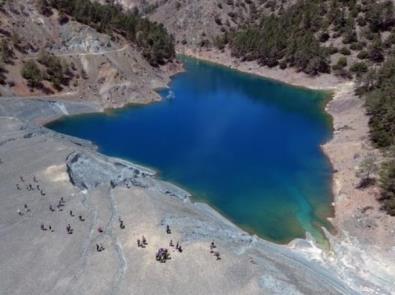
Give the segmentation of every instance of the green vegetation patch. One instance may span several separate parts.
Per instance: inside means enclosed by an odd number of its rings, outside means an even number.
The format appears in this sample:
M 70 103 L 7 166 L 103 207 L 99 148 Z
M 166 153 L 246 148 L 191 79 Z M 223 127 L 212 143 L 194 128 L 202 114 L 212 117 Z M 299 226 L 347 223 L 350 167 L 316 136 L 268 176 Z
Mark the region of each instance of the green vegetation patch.
M 286 10 L 283 14 L 278 16 L 274 15 L 263 17 L 259 24 L 255 25 L 251 25 L 235 33 L 230 42 L 230 46 L 233 55 L 248 60 L 258 60 L 260 64 L 271 67 L 276 66 L 282 61 L 283 67 L 288 66 L 293 67 L 308 74 L 313 75 L 330 72 L 329 61 L 329 52 L 322 46 L 314 34 L 317 29 L 320 25 L 319 11 L 319 7 L 316 3 L 304 1 L 299 1 L 297 4 Z
M 345 66 L 331 62 L 330 56 L 336 53 L 353 58 L 356 54 L 360 60 L 366 60 L 368 66 L 372 64 L 381 64 L 385 61 L 385 57 L 392 51 L 392 46 L 395 42 L 395 29 L 394 5 L 391 1 L 325 0 L 298 0 L 286 9 L 282 7 L 269 13 L 261 10 L 242 25 L 227 30 L 222 26 L 223 34 L 214 38 L 213 44 L 221 50 L 228 46 L 234 56 L 244 60 L 256 60 L 259 64 L 271 67 L 278 66 L 282 69 L 293 67 L 298 71 L 302 71 L 312 76 L 322 73 L 329 73 L 332 69 L 335 75 L 352 78 L 352 74 L 360 76 L 365 70 L 362 64 L 358 64 L 351 69 L 352 63 Z
M 395 57 L 393 54 L 383 65 L 378 72 L 370 71 L 364 78 L 363 85 L 358 90 L 360 94 L 366 94 L 366 106 L 370 119 L 369 123 L 370 129 L 370 135 L 372 140 L 376 147 L 381 148 L 388 156 L 389 160 L 382 166 L 380 176 L 380 184 L 382 191 L 380 200 L 382 201 L 383 207 L 389 214 L 395 216 L 395 126 Z

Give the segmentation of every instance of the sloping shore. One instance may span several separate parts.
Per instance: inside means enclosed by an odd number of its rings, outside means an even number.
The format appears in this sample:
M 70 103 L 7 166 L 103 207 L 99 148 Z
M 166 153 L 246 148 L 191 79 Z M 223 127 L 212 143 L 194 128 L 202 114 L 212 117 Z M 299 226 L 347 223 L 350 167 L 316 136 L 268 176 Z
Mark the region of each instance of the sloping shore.
M 129 294 L 131 289 L 138 294 L 263 294 L 344 294 L 369 293 L 390 294 L 392 286 L 391 275 L 387 275 L 384 280 L 373 278 L 356 264 L 354 268 L 350 268 L 349 261 L 355 257 L 357 263 L 366 257 L 350 254 L 350 245 L 344 238 L 334 237 L 332 241 L 333 253 L 325 253 L 306 240 L 296 240 L 287 246 L 276 245 L 245 233 L 206 205 L 201 203 L 191 203 L 187 193 L 169 184 L 156 179 L 153 172 L 124 161 L 103 156 L 97 153 L 91 143 L 50 131 L 40 125 L 62 116 L 103 110 L 97 104 L 63 101 L 33 100 L 13 98 L 7 99 L 1 98 L 0 103 L 0 152 L 1 164 L 0 193 L 1 197 L 0 232 L 2 236 L 0 256 L 0 288 L 8 293 L 29 294 Z M 172 259 L 163 265 L 155 261 L 155 252 L 160 247 L 168 247 L 170 239 L 182 242 L 183 253 L 171 252 Z M 216 261 L 209 248 L 211 240 L 215 242 L 223 260 Z M 49 205 L 55 206 L 63 196 L 66 203 L 63 211 L 50 212 Z M 41 196 L 37 189 L 30 191 L 25 188 L 29 184 L 37 185 L 33 179 L 34 175 L 46 196 Z M 146 249 L 138 248 L 136 242 L 144 234 L 149 243 Z M 40 224 L 51 225 L 55 232 L 40 230 Z M 96 243 L 105 245 L 106 250 L 100 253 L 96 251 Z M 121 216 L 127 227 L 121 231 L 118 220 Z M 73 227 L 74 233 L 70 235 L 66 231 L 67 223 Z M 173 234 L 167 235 L 164 228 L 169 224 Z M 78 220 L 77 215 L 83 216 L 84 222 Z M 103 234 L 97 231 L 98 227 L 103 227 Z M 23 216 L 17 214 L 18 209 L 22 210 Z M 24 210 L 24 204 L 28 204 L 28 210 Z M 69 215 L 69 210 L 73 211 L 74 217 Z M 34 264 L 35 272 L 29 271 Z
M 223 52 L 215 49 L 207 50 L 202 50 L 180 47 L 176 49 L 178 54 L 189 56 L 202 60 L 222 65 L 242 72 L 260 76 L 295 86 L 321 90 L 334 90 L 338 84 L 344 82 L 338 78 L 328 74 L 323 74 L 314 78 L 311 77 L 301 72 L 296 72 L 294 69 L 290 68 L 283 70 L 276 68 L 269 68 L 260 66 L 257 62 L 253 61 L 249 62 L 241 62 L 240 60 L 233 58 L 228 50 Z
M 128 294 L 132 290 L 138 294 L 259 294 L 266 292 L 273 294 L 354 294 L 341 280 L 334 270 L 308 258 L 298 249 L 308 249 L 312 246 L 301 239 L 295 249 L 274 244 L 249 235 L 232 224 L 205 204 L 190 202 L 187 193 L 155 178 L 152 172 L 122 160 L 106 157 L 97 153 L 93 145 L 85 141 L 58 134 L 33 123 L 46 121 L 57 116 L 87 111 L 85 103 L 78 108 L 78 103 L 58 102 L 62 106 L 54 108 L 51 102 L 16 99 L 0 101 L 0 148 L 1 168 L 0 187 L 1 201 L 0 289 L 7 293 L 25 294 Z M 155 261 L 155 253 L 159 247 L 168 247 L 170 239 L 180 242 L 184 249 L 183 253 L 171 250 L 171 260 L 164 264 Z M 222 258 L 218 262 L 210 252 L 209 244 L 213 239 Z M 136 241 L 143 235 L 148 239 L 148 246 L 144 249 L 137 247 Z M 124 230 L 120 229 L 118 218 L 122 218 L 126 226 Z M 96 244 L 104 245 L 105 251 L 96 252 Z M 28 122 L 18 115 L 32 113 Z M 67 223 L 71 225 L 74 233 L 68 234 L 66 230 Z M 165 230 L 166 225 L 171 226 L 172 234 L 168 235 Z M 58 207 L 61 197 L 64 201 L 64 206 Z M 41 223 L 47 230 L 40 230 Z M 41 109 L 34 117 L 36 108 Z
M 293 69 L 281 70 L 277 68 L 272 69 L 261 67 L 255 62 L 241 62 L 231 57 L 228 51 L 222 52 L 215 50 L 195 50 L 179 48 L 178 53 L 229 67 L 244 72 L 280 81 L 291 85 L 320 90 L 328 90 L 334 93 L 332 99 L 328 104 L 325 110 L 332 116 L 334 133 L 333 138 L 323 146 L 323 150 L 331 162 L 334 169 L 333 187 L 335 215 L 331 220 L 337 232 L 336 236 L 327 233 L 331 249 L 330 253 L 321 252 L 319 255 L 321 260 L 333 265 L 348 284 L 361 292 L 371 293 L 392 292 L 395 288 L 395 220 L 380 210 L 380 206 L 377 200 L 378 188 L 374 186 L 364 190 L 356 189 L 360 179 L 355 175 L 359 165 L 368 154 L 375 154 L 379 159 L 380 153 L 371 146 L 369 139 L 368 117 L 363 106 L 364 102 L 354 94 L 355 86 L 353 82 L 341 80 L 331 75 L 322 75 L 312 78 L 303 73 L 296 73 Z M 371 284 L 364 287 L 358 286 L 358 280 L 348 280 L 351 271 Z M 383 288 L 379 291 L 376 286 Z

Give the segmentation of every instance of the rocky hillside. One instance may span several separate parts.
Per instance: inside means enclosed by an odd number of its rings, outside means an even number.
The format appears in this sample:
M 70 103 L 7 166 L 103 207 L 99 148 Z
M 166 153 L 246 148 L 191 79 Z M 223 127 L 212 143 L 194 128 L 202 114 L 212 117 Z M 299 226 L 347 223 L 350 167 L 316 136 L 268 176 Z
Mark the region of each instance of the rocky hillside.
M 114 0 L 128 9 L 138 8 L 141 13 L 148 16 L 151 19 L 164 24 L 175 37 L 177 45 L 182 45 L 190 47 L 206 47 L 212 45 L 215 38 L 223 33 L 236 30 L 238 28 L 256 20 L 262 15 L 266 15 L 287 8 L 293 1 L 236 0 L 130 0 Z
M 56 7 L 55 4 L 61 5 L 61 0 L 52 2 L 33 0 L 26 1 L 18 0 L 1 1 L 0 18 L 1 25 L 0 34 L 0 95 L 5 96 L 23 96 L 34 97 L 40 95 L 44 95 L 83 100 L 95 100 L 105 107 L 121 106 L 129 102 L 147 102 L 160 98 L 154 90 L 167 84 L 171 74 L 179 70 L 180 66 L 171 60 L 174 54 L 154 65 L 141 44 L 124 36 L 124 32 L 120 30 L 109 36 L 107 27 L 100 32 L 97 23 L 84 23 L 81 19 L 77 21 L 78 16 L 71 15 L 73 11 L 68 11 L 63 7 Z

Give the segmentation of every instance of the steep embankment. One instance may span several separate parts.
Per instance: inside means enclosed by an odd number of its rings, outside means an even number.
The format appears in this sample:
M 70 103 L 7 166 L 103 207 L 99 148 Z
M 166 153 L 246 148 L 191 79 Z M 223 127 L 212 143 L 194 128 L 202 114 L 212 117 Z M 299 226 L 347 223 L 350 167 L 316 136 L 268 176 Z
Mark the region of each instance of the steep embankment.
M 181 69 L 181 65 L 176 62 L 170 62 L 160 67 L 153 67 L 143 55 L 138 46 L 117 35 L 110 36 L 102 33 L 98 33 L 96 29 L 73 20 L 63 14 L 59 14 L 57 10 L 43 11 L 38 10 L 40 1 L 16 1 L 3 2 L 0 12 L 2 28 L 0 32 L 1 49 L 0 64 L 1 72 L 0 95 L 5 96 L 15 96 L 38 97 L 42 95 L 87 101 L 96 101 L 104 107 L 119 107 L 128 103 L 146 103 L 160 99 L 155 89 L 165 87 L 169 81 L 169 77 Z

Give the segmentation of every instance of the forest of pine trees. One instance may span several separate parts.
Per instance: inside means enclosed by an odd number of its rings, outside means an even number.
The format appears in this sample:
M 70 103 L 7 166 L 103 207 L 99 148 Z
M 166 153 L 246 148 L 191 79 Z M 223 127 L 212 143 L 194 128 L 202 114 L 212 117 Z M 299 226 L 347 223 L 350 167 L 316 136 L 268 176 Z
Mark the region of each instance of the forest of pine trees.
M 282 67 L 293 67 L 308 74 L 313 75 L 330 72 L 329 58 L 329 51 L 322 47 L 314 34 L 317 18 L 316 18 L 318 6 L 312 3 L 302 2 L 297 5 L 293 6 L 285 11 L 282 16 L 271 15 L 262 18 L 259 24 L 250 25 L 235 33 L 230 40 L 230 47 L 233 55 L 241 58 L 245 60 L 257 60 L 261 65 L 265 65 L 271 67 L 279 65 Z
M 286 9 L 280 9 L 269 14 L 263 13 L 259 16 L 254 15 L 254 19 L 235 29 L 228 30 L 213 40 L 214 45 L 221 49 L 228 45 L 232 54 L 242 60 L 256 60 L 262 65 L 271 67 L 278 66 L 283 69 L 290 67 L 313 76 L 322 73 L 332 72 L 337 75 L 349 78 L 353 75 L 358 76 L 366 72 L 367 64 L 372 63 L 379 64 L 384 61 L 384 56 L 389 54 L 391 47 L 395 42 L 395 34 L 393 30 L 395 23 L 393 2 L 389 1 L 345 0 L 341 1 L 337 0 L 300 0 Z M 354 54 L 358 54 L 359 61 L 355 65 L 349 64 L 350 66 L 331 64 L 331 55 L 340 54 L 346 57 Z M 337 39 L 336 46 L 331 45 L 326 42 Z M 383 39 L 382 32 L 388 32 L 388 36 Z

